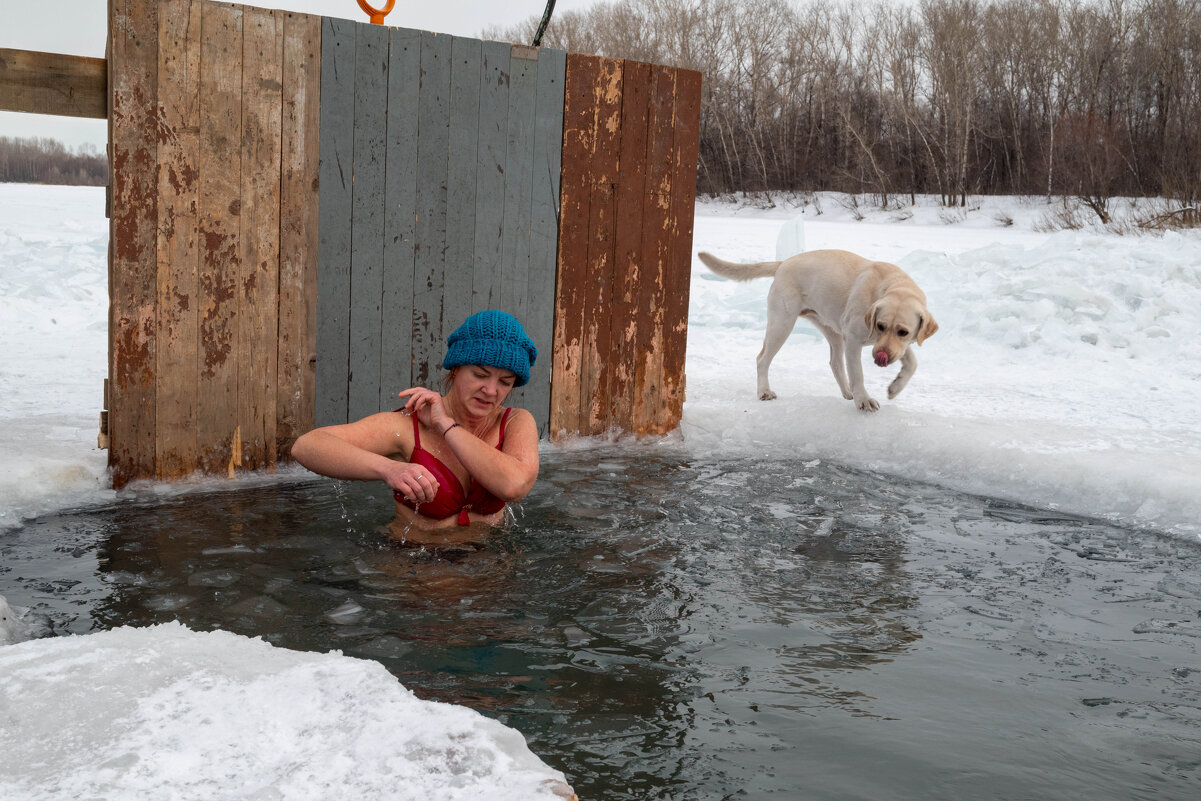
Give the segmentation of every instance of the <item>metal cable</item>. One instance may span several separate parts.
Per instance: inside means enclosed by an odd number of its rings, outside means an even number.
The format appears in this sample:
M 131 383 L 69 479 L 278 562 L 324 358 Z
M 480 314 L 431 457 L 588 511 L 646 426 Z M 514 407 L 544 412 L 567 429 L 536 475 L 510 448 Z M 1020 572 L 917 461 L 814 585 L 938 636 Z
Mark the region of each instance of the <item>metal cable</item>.
M 546 7 L 538 28 L 533 40 L 532 46 L 539 47 L 543 36 L 549 24 L 555 4 L 555 0 L 547 0 Z

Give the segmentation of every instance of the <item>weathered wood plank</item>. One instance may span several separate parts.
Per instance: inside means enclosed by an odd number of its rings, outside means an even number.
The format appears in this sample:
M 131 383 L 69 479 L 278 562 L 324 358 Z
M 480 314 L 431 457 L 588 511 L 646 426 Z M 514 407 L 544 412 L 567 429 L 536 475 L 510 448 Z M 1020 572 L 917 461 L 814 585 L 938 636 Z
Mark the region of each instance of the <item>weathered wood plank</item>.
M 283 22 L 279 12 L 247 6 L 243 9 L 242 140 L 241 212 L 237 366 L 238 384 L 238 427 L 241 435 L 239 467 L 247 469 L 274 468 L 276 455 L 276 381 L 278 346 L 280 233 L 281 147 L 283 107 Z
M 279 318 L 276 409 L 276 458 L 290 459 L 290 447 L 298 436 L 314 427 L 318 229 L 318 205 L 320 87 L 321 66 L 320 59 L 321 17 L 287 12 L 284 17 L 283 109 L 281 167 Z
M 480 115 L 480 99 L 483 42 L 455 36 L 452 41 L 451 87 L 449 116 L 446 261 L 441 338 L 443 346 L 451 333 L 472 312 L 476 225 L 476 196 Z
M 665 433 L 676 428 L 682 417 L 682 408 L 685 398 L 685 364 L 697 164 L 699 148 L 699 120 L 702 84 L 701 72 L 676 70 L 673 121 L 674 146 L 673 151 L 671 204 L 670 212 L 672 235 L 664 286 L 665 339 L 661 417 L 654 433 Z
M 381 325 L 381 299 L 383 292 L 383 256 L 387 103 L 388 29 L 382 26 L 360 23 L 356 27 L 356 48 L 354 96 L 354 122 L 350 302 L 350 330 L 348 416 L 354 420 L 380 411 Z
M 201 3 L 194 0 L 164 0 L 159 7 L 159 57 L 157 78 L 159 111 L 158 140 L 158 211 L 157 254 L 158 308 L 156 338 L 156 477 L 163 479 L 177 478 L 199 469 L 197 429 L 199 335 L 198 322 L 198 160 L 200 89 L 199 82 Z
M 414 384 L 433 387 L 438 379 L 437 369 L 444 352 L 442 300 L 444 293 L 447 232 L 446 226 L 449 123 L 450 68 L 452 37 L 424 32 L 421 36 L 421 81 L 418 113 L 421 121 L 421 133 L 418 141 L 414 313 L 412 332 L 414 355 Z
M 524 324 L 539 350 L 539 357 L 531 372 L 531 382 L 523 390 L 522 405 L 534 415 L 541 436 L 547 436 L 549 428 L 551 365 L 553 351 L 556 259 L 558 242 L 558 212 L 563 134 L 563 110 L 566 51 L 543 48 L 539 50 L 538 82 L 534 134 L 530 244 L 530 266 L 528 287 L 529 305 Z
M 626 62 L 622 90 L 621 140 L 616 193 L 615 270 L 611 307 L 613 336 L 610 345 L 611 363 L 607 378 L 607 393 L 612 424 L 632 433 L 635 384 L 635 366 L 641 350 L 640 336 L 645 333 L 645 321 L 636 311 L 642 306 L 642 231 L 644 212 L 645 167 L 651 67 L 646 63 Z
M 635 365 L 634 425 L 639 434 L 655 430 L 660 417 L 664 348 L 665 273 L 669 256 L 670 239 L 669 220 L 672 168 L 672 125 L 674 121 L 674 70 L 661 66 L 652 66 L 645 181 L 644 219 L 643 224 L 641 302 L 644 306 L 637 311 L 641 354 Z
M 315 380 L 315 423 L 319 426 L 348 422 L 347 406 L 349 342 L 351 208 L 353 170 L 355 23 L 326 17 L 322 29 L 319 199 L 317 357 Z
M 498 307 L 523 321 L 528 317 L 529 242 L 532 211 L 533 134 L 537 95 L 537 69 L 536 50 L 516 45 L 511 48 L 508 123 L 506 142 L 506 178 L 500 271 L 500 294 Z
M 238 461 L 236 451 L 241 435 L 237 428 L 237 370 L 239 286 L 242 252 L 240 244 L 242 123 L 242 8 L 212 2 L 202 5 L 200 138 L 199 143 L 199 237 L 201 246 L 199 284 L 201 363 L 198 380 L 198 396 L 202 399 L 196 419 L 202 469 L 209 473 L 230 472 Z
M 112 210 L 110 222 L 109 417 L 109 460 L 114 488 L 120 488 L 133 479 L 155 475 L 155 346 L 157 289 L 156 281 L 158 197 L 157 192 L 157 140 L 158 0 L 113 0 L 109 21 L 109 76 L 110 140 L 112 151 Z
M 108 109 L 108 67 L 104 59 L 4 48 L 0 48 L 0 110 L 90 118 L 106 118 Z
M 617 178 L 620 147 L 622 84 L 624 62 L 606 58 L 602 63 L 593 101 L 596 106 L 596 135 L 591 167 L 591 196 L 589 214 L 588 264 L 589 280 L 586 286 L 580 386 L 581 433 L 591 435 L 603 433 L 610 424 L 610 407 L 607 392 L 607 375 L 612 366 L 611 341 L 614 264 L 615 204 L 614 185 Z
M 498 42 L 484 42 L 482 55 L 477 168 L 475 227 L 477 234 L 475 243 L 472 312 L 500 307 L 501 301 L 499 284 L 504 216 L 510 75 L 510 45 Z
M 551 393 L 550 435 L 553 440 L 580 433 L 581 369 L 585 292 L 588 275 L 588 226 L 591 185 L 590 167 L 595 143 L 596 107 L 593 101 L 601 63 L 600 57 L 569 54 L 566 59 L 559 239 L 557 266 Z
M 397 409 L 397 393 L 412 386 L 413 349 L 412 345 L 416 211 L 417 152 L 421 41 L 420 31 L 396 28 L 390 31 L 389 90 L 387 128 L 385 236 L 384 241 L 384 276 L 382 306 L 383 331 L 380 398 L 380 409 Z

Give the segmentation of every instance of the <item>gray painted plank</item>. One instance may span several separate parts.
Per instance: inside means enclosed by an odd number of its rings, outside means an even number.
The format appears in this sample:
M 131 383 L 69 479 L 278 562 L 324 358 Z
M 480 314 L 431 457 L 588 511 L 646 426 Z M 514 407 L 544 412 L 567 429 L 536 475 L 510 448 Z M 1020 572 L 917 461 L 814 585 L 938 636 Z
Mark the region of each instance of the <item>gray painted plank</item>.
M 500 308 L 523 320 L 528 317 L 528 294 L 534 131 L 537 90 L 537 61 L 517 54 L 529 54 L 530 48 L 514 47 L 510 65 L 510 81 L 504 209 L 504 219 L 502 235 Z
M 444 353 L 441 336 L 446 237 L 447 169 L 451 45 L 452 36 L 421 32 L 421 81 L 418 113 L 421 121 L 417 165 L 414 317 L 413 321 L 414 383 L 433 387 L 438 379 L 438 366 Z
M 509 101 L 510 45 L 499 42 L 484 42 L 483 47 L 478 135 L 476 201 L 476 233 L 472 311 L 500 307 L 499 283 L 503 223 Z
M 380 409 L 397 409 L 397 393 L 412 386 L 413 350 L 412 346 L 417 158 L 419 120 L 417 115 L 420 79 L 420 31 L 395 28 L 390 31 L 388 110 L 387 121 L 386 198 L 382 308 L 382 328 Z
M 553 343 L 559 201 L 561 167 L 566 51 L 543 49 L 539 51 L 536 111 L 534 126 L 532 220 L 530 236 L 529 309 L 525 323 L 529 334 L 539 348 L 539 357 L 531 372 L 531 380 L 524 392 L 524 407 L 534 415 L 541 436 L 548 434 L 550 407 L 551 356 Z
M 317 357 L 315 380 L 315 424 L 319 426 L 347 422 L 347 362 L 349 350 L 349 315 L 350 266 L 346 256 L 350 251 L 353 142 L 353 80 L 355 56 L 354 24 L 344 20 L 324 18 L 322 32 L 319 195 Z
M 472 286 L 474 269 L 477 149 L 479 132 L 482 44 L 480 40 L 454 37 L 452 46 L 451 95 L 449 126 L 447 196 L 447 241 L 441 341 L 445 343 L 450 334 L 472 311 Z
M 385 133 L 387 102 L 388 30 L 382 26 L 359 22 L 356 26 L 356 51 L 354 97 L 354 159 L 352 203 L 350 328 L 348 414 L 352 421 L 380 411 L 381 315 L 385 169 Z

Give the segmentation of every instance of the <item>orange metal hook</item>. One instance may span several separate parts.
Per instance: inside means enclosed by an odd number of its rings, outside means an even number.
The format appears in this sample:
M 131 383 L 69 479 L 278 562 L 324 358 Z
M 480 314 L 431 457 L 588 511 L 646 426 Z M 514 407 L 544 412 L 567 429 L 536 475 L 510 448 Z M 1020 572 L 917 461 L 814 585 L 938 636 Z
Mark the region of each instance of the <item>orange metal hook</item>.
M 393 8 L 396 0 L 386 0 L 385 6 L 382 10 L 374 8 L 364 0 L 358 0 L 358 4 L 362 10 L 370 16 L 370 23 L 375 24 L 384 25 L 384 18 Z

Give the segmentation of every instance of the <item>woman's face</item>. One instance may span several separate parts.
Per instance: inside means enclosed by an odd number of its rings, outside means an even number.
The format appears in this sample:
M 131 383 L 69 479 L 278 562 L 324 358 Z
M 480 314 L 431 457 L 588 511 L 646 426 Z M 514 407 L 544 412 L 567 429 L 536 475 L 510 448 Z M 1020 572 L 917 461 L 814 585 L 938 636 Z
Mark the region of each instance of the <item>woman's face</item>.
M 486 415 L 500 406 L 516 384 L 516 375 L 511 371 L 483 365 L 465 365 L 455 369 L 451 390 L 456 396 L 458 406 L 473 415 Z

